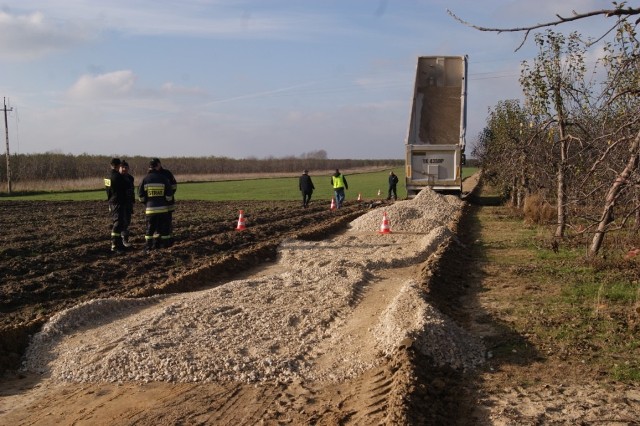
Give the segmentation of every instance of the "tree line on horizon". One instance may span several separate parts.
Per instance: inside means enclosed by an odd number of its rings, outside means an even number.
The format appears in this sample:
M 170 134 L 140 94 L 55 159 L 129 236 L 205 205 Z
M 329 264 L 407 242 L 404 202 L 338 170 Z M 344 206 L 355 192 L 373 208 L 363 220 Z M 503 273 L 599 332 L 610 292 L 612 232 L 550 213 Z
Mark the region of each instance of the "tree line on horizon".
M 164 167 L 170 170 L 176 175 L 248 174 L 259 173 L 301 173 L 305 169 L 313 171 L 370 167 L 396 167 L 404 164 L 404 160 L 394 159 L 329 159 L 319 155 L 314 156 L 310 153 L 297 157 L 270 158 L 260 159 L 255 158 L 239 159 L 212 156 L 204 157 L 174 157 L 160 158 Z M 55 153 L 37 153 L 35 154 L 11 154 L 10 161 L 11 181 L 18 182 L 101 178 L 109 173 L 112 156 L 83 154 L 78 155 Z M 120 156 L 120 160 L 126 160 L 129 164 L 131 174 L 140 176 L 147 172 L 149 163 L 152 157 L 136 156 Z M 1 161 L 0 166 L 0 180 L 7 183 L 7 172 L 6 161 Z

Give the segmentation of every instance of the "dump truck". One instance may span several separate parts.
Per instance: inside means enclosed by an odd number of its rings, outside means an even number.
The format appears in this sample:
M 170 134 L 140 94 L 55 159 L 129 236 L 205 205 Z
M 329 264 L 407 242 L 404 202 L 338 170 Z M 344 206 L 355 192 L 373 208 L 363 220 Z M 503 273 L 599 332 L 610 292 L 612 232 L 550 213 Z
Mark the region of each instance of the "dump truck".
M 439 192 L 462 195 L 462 184 L 461 169 L 465 162 L 467 66 L 468 56 L 418 56 L 409 127 L 406 140 L 406 188 L 408 197 L 412 198 L 427 187 Z

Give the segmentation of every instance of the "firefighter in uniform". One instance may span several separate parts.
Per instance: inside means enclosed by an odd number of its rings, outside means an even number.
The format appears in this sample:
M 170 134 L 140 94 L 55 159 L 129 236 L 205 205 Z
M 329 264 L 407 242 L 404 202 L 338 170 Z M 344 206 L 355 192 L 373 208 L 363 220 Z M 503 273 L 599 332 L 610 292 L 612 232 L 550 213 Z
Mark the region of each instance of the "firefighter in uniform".
M 112 223 L 111 232 L 111 251 L 115 253 L 121 253 L 126 251 L 122 241 L 122 232 L 125 221 L 125 206 L 127 202 L 127 190 L 128 182 L 124 176 L 120 174 L 119 170 L 121 163 L 120 158 L 113 158 L 110 163 L 111 167 L 111 172 L 108 178 L 104 179 L 105 186 Z
M 150 161 L 148 173 L 142 181 L 139 187 L 138 192 L 139 200 L 146 205 L 145 213 L 146 219 L 145 246 L 145 251 L 166 247 L 166 243 L 170 238 L 170 232 L 168 219 L 169 205 L 173 198 L 173 191 L 169 180 L 160 170 L 160 164 L 154 159 Z
M 159 163 L 159 169 L 160 173 L 167 177 L 171 185 L 174 197 L 172 199 L 169 203 L 168 212 L 169 236 L 165 242 L 165 246 L 169 247 L 173 245 L 173 213 L 175 210 L 175 193 L 177 190 L 177 182 L 172 172 L 167 169 L 163 168 L 161 161 L 157 158 L 153 158 L 152 161 Z
M 127 201 L 124 207 L 124 213 L 122 230 L 121 234 L 124 247 L 128 248 L 132 245 L 129 240 L 130 235 L 129 228 L 133 212 L 134 205 L 136 200 L 134 178 L 129 172 L 129 165 L 126 160 L 122 160 L 119 171 L 124 176 L 127 181 Z

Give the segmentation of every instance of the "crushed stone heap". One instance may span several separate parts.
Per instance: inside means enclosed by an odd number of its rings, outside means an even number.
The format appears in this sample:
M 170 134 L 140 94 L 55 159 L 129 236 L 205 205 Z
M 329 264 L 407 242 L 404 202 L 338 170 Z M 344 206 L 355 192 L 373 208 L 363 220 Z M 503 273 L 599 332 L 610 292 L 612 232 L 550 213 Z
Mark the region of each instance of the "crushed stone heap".
M 381 361 L 380 354 L 390 354 L 407 336 L 413 340 L 416 348 L 439 363 L 462 369 L 471 368 L 484 360 L 484 349 L 452 321 L 427 304 L 414 281 L 408 279 L 396 286 L 391 301 L 371 323 L 363 338 L 368 342 L 355 342 L 345 328 L 372 284 L 372 276 L 392 269 L 421 264 L 444 242 L 453 236 L 449 224 L 458 218 L 464 202 L 452 196 L 442 196 L 426 188 L 414 198 L 370 211 L 352 222 L 346 233 L 321 241 L 287 240 L 280 245 L 276 273 L 231 282 L 204 291 L 138 299 L 92 300 L 55 315 L 32 340 L 23 363 L 23 370 L 49 374 L 53 380 L 77 382 L 166 381 L 177 382 L 240 381 L 246 382 L 289 381 L 296 378 L 339 381 L 357 374 Z M 378 233 L 384 211 L 389 217 L 392 233 L 384 235 Z M 320 365 L 328 351 L 335 361 Z

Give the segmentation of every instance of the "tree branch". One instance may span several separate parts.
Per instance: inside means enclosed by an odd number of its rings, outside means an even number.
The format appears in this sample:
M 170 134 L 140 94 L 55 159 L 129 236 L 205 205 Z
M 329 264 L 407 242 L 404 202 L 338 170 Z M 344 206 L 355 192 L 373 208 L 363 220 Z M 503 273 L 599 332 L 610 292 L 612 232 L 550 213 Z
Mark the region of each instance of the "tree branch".
M 555 26 L 562 24 L 595 16 L 613 17 L 616 16 L 625 19 L 631 16 L 640 15 L 640 8 L 628 7 L 619 7 L 614 9 L 604 9 L 582 13 L 577 13 L 573 10 L 573 16 L 569 17 L 564 17 L 560 15 L 555 15 L 558 19 L 551 21 L 522 27 L 500 28 L 485 27 L 473 24 L 462 19 L 449 9 L 447 9 L 447 13 L 454 19 L 464 25 L 476 29 L 480 31 L 502 33 L 503 32 L 524 32 L 523 42 L 514 50 L 518 51 L 524 44 L 530 32 L 537 29 Z

